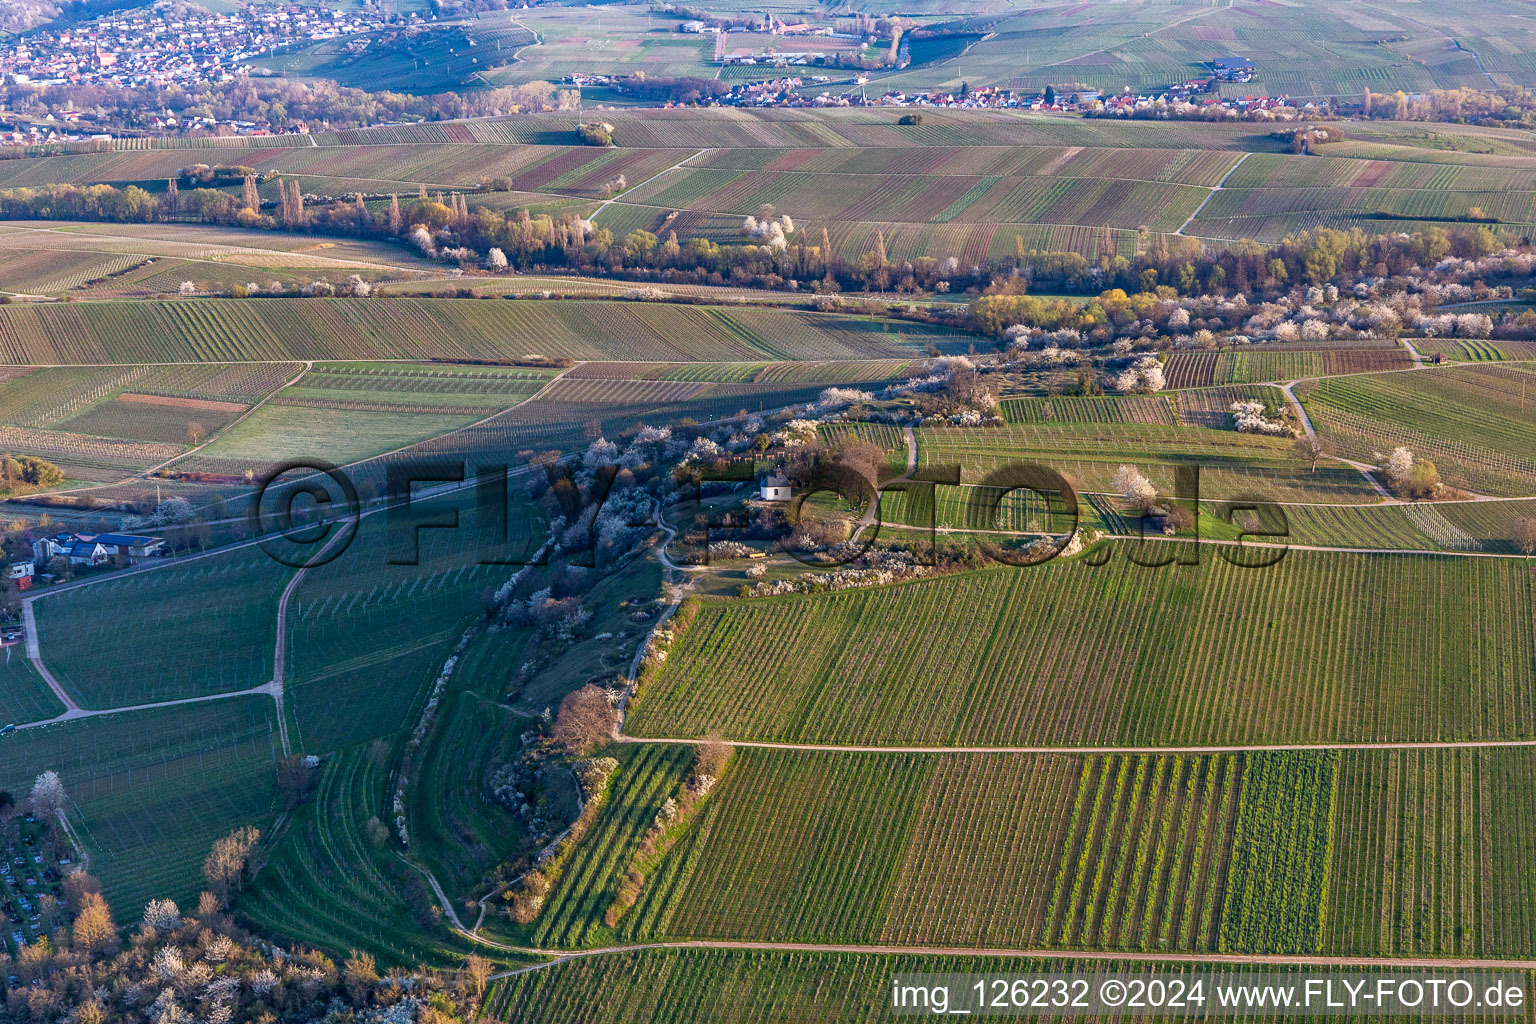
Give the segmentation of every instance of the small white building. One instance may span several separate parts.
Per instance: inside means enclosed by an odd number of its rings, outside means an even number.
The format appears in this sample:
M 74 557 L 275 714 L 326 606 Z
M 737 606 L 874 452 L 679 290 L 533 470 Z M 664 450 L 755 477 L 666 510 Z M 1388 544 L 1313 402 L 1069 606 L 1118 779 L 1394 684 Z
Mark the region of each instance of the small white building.
M 781 474 L 775 473 L 765 476 L 760 482 L 760 499 L 766 501 L 786 502 L 791 500 L 791 489 L 788 479 Z

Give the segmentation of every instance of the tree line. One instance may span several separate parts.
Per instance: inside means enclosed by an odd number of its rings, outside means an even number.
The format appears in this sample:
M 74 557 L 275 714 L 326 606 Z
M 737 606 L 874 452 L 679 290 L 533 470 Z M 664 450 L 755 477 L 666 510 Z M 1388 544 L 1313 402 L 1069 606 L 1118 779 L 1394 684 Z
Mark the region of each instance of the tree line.
M 868 249 L 850 260 L 832 244 L 826 226 L 805 229 L 767 205 L 745 219 L 736 239 L 680 238 L 675 229 L 633 230 L 621 237 L 572 213 L 553 214 L 470 205 L 470 195 L 453 192 L 369 200 L 361 194 L 321 201 L 303 194 L 296 179 L 279 179 L 276 201 L 259 197 L 254 174 L 242 177 L 240 192 L 210 187 L 183 188 L 172 178 L 160 194 L 136 187 L 58 185 L 0 190 L 0 217 L 144 222 L 174 220 L 303 231 L 400 241 L 428 256 L 469 269 L 530 272 L 571 271 L 674 283 L 719 284 L 829 294 L 852 290 L 902 294 L 990 289 L 988 300 L 973 307 L 980 329 L 995 334 L 1015 319 L 1012 307 L 1026 308 L 1039 326 L 1058 327 L 1049 302 L 1026 294 L 1041 291 L 1093 295 L 1109 289 L 1166 296 L 1279 294 L 1296 285 L 1349 284 L 1365 278 L 1389 279 L 1423 272 L 1449 257 L 1476 259 L 1498 250 L 1502 241 L 1487 225 L 1430 226 L 1413 233 L 1378 234 L 1322 228 L 1298 233 L 1275 243 L 1241 241 L 1217 249 L 1192 238 L 1142 232 L 1133 255 L 1117 253 L 1108 228 L 1095 259 L 1079 253 L 1029 249 L 1016 237 L 1013 255 L 965 265 L 956 257 L 892 257 L 879 231 Z M 610 194 L 627 186 L 621 175 L 608 185 Z M 197 183 L 204 177 L 194 169 L 179 180 Z
M 220 121 L 245 120 L 269 124 L 280 129 L 299 124 L 337 129 L 362 127 L 393 121 L 436 121 L 577 108 L 577 94 L 542 81 L 474 91 L 413 95 L 386 90 L 372 91 L 344 86 L 329 80 L 298 81 L 272 78 L 252 78 L 242 75 L 223 83 L 150 83 L 134 86 L 13 83 L 0 86 L 0 98 L 14 115 L 40 118 L 57 111 L 77 110 L 104 116 L 113 126 L 158 131 L 151 119 L 173 110 L 184 120 L 205 117 Z

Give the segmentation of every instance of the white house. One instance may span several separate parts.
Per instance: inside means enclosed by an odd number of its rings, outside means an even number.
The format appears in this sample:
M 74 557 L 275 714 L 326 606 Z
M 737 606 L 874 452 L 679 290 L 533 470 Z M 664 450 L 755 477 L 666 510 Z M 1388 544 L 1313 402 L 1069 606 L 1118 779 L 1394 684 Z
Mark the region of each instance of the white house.
M 34 563 L 44 565 L 54 556 L 68 553 L 69 549 L 73 542 L 72 534 L 60 533 L 50 537 L 39 538 L 33 541 L 33 549 Z
M 775 473 L 765 476 L 760 483 L 760 499 L 766 501 L 786 502 L 791 500 L 791 490 L 788 479 L 781 474 Z
M 159 537 L 117 534 L 77 534 L 61 533 L 51 537 L 39 538 L 33 542 L 33 559 L 36 564 L 46 565 L 51 558 L 61 555 L 66 556 L 72 564 L 96 566 L 108 563 L 119 554 L 125 555 L 132 561 L 158 554 L 164 547 L 164 541 Z

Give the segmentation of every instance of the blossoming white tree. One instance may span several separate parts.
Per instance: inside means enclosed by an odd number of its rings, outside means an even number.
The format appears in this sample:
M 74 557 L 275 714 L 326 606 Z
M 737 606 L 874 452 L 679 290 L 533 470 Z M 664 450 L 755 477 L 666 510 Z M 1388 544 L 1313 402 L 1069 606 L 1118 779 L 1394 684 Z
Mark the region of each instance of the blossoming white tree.
M 1157 500 L 1157 491 L 1152 482 L 1135 467 L 1131 465 L 1122 464 L 1118 469 L 1113 480 L 1113 486 L 1131 506 L 1144 510 L 1152 506 Z

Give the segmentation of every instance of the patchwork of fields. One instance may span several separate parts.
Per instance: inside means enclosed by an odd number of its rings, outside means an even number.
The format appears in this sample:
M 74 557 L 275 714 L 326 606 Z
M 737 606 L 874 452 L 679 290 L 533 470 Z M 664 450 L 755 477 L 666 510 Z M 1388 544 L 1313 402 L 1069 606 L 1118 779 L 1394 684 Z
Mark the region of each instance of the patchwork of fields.
M 874 472 L 957 469 L 964 486 L 889 493 L 864 537 L 912 546 L 931 512 L 948 573 L 816 578 L 764 539 L 773 511 L 743 503 L 752 547 L 685 574 L 656 545 L 677 527 L 671 558 L 695 543 L 671 464 L 699 433 L 763 459 L 796 455 L 771 437 L 830 386 L 876 390 L 934 372 L 933 355 L 990 354 L 992 338 L 888 317 L 837 314 L 740 299 L 741 284 L 668 285 L 689 303 L 622 301 L 631 280 L 433 274 L 418 286 L 481 297 L 411 297 L 422 262 L 390 245 L 154 224 L 21 226 L 0 248 L 0 290 L 72 299 L 0 305 L 0 443 L 66 470 L 72 528 L 197 533 L 121 519 L 170 494 L 189 496 L 223 539 L 239 531 L 225 502 L 274 461 L 319 457 L 345 466 L 366 498 L 407 458 L 516 466 L 505 523 L 486 521 L 469 487 L 414 511 L 366 516 L 344 555 L 299 577 L 252 546 L 29 593 L 41 663 L 83 712 L 67 712 L 19 643 L 0 667 L 0 721 L 28 726 L 0 741 L 0 783 L 19 794 L 45 766 L 65 777 L 69 819 L 124 921 L 154 894 L 193 904 L 211 840 L 244 823 L 268 831 L 236 915 L 266 936 L 453 970 L 474 950 L 510 967 L 528 950 L 601 952 L 492 982 L 485 1012 L 510 1021 L 879 1020 L 891 970 L 1021 968 L 997 949 L 1156 957 L 1179 956 L 1509 958 L 1536 963 L 1536 638 L 1532 565 L 1516 539 L 1536 512 L 1536 350 L 1529 342 L 1424 338 L 1422 361 L 1394 339 L 1173 349 L 1158 393 L 1078 397 L 1022 361 L 1002 371 L 1001 426 L 959 427 L 951 388 L 874 399 L 814 429 L 818 442 L 871 441 Z M 1362 122 L 1323 155 L 1292 155 L 1259 124 L 1131 123 L 934 111 L 914 126 L 874 107 L 831 111 L 610 111 L 617 147 L 575 145 L 576 114 L 503 117 L 316 133 L 303 146 L 160 146 L 0 163 L 0 188 L 56 181 L 158 184 L 191 160 L 246 163 L 321 192 L 479 191 L 486 203 L 576 211 L 618 235 L 640 228 L 740 242 L 742 219 L 771 203 L 811 246 L 980 263 L 1034 247 L 1111 254 L 1329 225 L 1383 231 L 1483 221 L 1511 238 L 1536 231 L 1536 145 L 1516 131 Z M 1431 49 L 1438 14 L 1415 12 L 1395 42 L 1377 6 L 1331 13 L 1335 45 L 1276 38 L 1288 8 L 1154 3 L 998 11 L 963 58 L 882 77 L 895 85 L 985 72 L 1020 86 L 1066 74 L 1083 83 L 1190 75 L 1211 52 L 1272 47 L 1265 86 L 1379 85 L 1383 53 L 1400 57 L 1423 86 L 1474 79 L 1463 42 L 1504 76 L 1519 62 L 1483 34 Z M 520 13 L 550 29 L 542 41 L 487 11 L 483 39 L 531 48 L 498 82 L 593 62 L 687 71 L 707 58 L 700 39 L 659 32 L 632 54 L 570 33 L 593 12 Z M 1078 492 L 1091 543 L 1084 554 L 1029 568 L 979 567 L 978 539 L 1016 551 L 1061 511 L 988 477 L 1021 460 L 1058 469 Z M 1181 470 L 1200 467 L 1200 535 L 1147 540 L 1120 471 L 1132 464 L 1166 497 Z M 355 272 L 391 284 L 365 298 L 96 299 L 192 284 L 191 293 L 268 278 L 286 283 Z M 641 488 L 624 521 L 591 511 L 598 463 L 580 455 L 599 436 L 627 446 L 642 424 L 677 432 L 622 464 Z M 1389 501 L 1364 470 L 1401 444 L 1473 495 L 1439 502 Z M 1293 438 L 1238 432 L 1231 405 L 1256 400 L 1283 416 L 1291 390 L 1335 454 L 1312 466 Z M 624 714 L 567 751 L 547 743 L 567 694 L 593 682 Z M 1281 503 L 1293 550 L 1236 549 L 1233 512 L 1256 498 Z M 287 751 L 320 757 L 307 798 L 289 801 L 277 763 Z M 37 495 L 7 528 L 16 552 L 43 523 Z M 300 71 L 348 59 L 324 44 L 289 56 Z M 745 489 L 699 496 L 734 516 Z M 761 437 L 732 437 L 739 413 L 761 421 Z M 363 69 L 407 63 L 381 53 L 353 62 Z M 1005 68 L 998 42 L 1033 54 Z M 1080 52 L 1087 31 L 1113 45 Z
M 742 219 L 767 203 L 790 215 L 814 245 L 824 229 L 835 252 L 850 261 L 882 242 L 891 258 L 954 258 L 966 265 L 1009 258 L 1017 248 L 1133 256 L 1166 235 L 1275 242 L 1296 231 L 1325 227 L 1384 233 L 1481 222 L 1512 242 L 1536 230 L 1536 152 L 1508 131 L 1445 125 L 1432 130 L 1391 121 L 1351 126 L 1350 141 L 1326 146 L 1327 156 L 1292 155 L 1260 125 L 1140 122 L 975 111 L 927 112 L 922 125 L 897 125 L 897 110 L 720 110 L 708 119 L 666 110 L 611 111 L 616 148 L 577 145 L 577 118 L 562 114 L 382 127 L 314 136 L 311 147 L 210 145 L 199 160 L 250 166 L 273 177 L 260 186 L 270 202 L 281 179 L 326 196 L 365 192 L 379 211 L 391 193 L 408 197 L 418 189 L 470 191 L 470 202 L 591 216 L 618 236 L 639 228 L 737 242 Z M 146 224 L 137 246 L 77 227 L 72 241 L 35 228 L 4 244 L 22 249 L 0 261 L 0 289 L 56 292 L 111 273 L 124 276 L 93 289 L 176 289 L 169 273 L 216 290 L 255 279 L 257 269 L 333 268 L 415 278 L 430 265 L 395 247 L 377 243 L 297 244 L 266 233 L 204 229 L 205 246 Z M 151 147 L 0 162 L 0 188 L 62 183 L 134 183 L 157 191 L 188 162 L 184 150 Z M 239 267 L 238 272 L 192 261 L 210 259 Z M 137 269 L 135 255 L 167 264 Z M 597 206 L 622 181 L 616 201 Z M 47 252 L 62 250 L 68 257 L 50 262 Z

